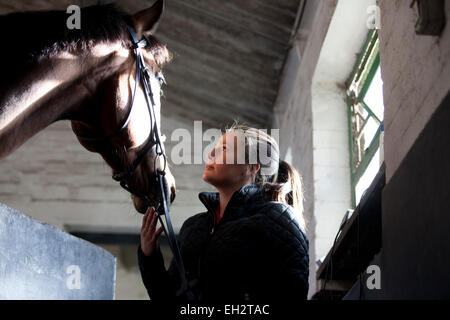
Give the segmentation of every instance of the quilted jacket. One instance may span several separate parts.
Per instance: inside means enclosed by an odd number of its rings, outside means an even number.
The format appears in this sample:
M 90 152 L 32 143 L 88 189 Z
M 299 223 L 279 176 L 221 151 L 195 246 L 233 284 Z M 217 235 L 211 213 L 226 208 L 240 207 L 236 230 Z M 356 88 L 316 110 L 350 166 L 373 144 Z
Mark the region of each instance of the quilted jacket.
M 307 298 L 309 269 L 308 238 L 296 219 L 290 206 L 278 202 L 265 200 L 260 186 L 247 184 L 233 194 L 220 221 L 216 224 L 215 212 L 219 204 L 219 194 L 215 192 L 201 192 L 198 197 L 208 210 L 186 219 L 179 232 L 178 239 L 188 279 L 193 292 L 200 301 L 240 301 L 303 300 Z M 175 293 L 180 286 L 180 281 L 174 261 L 166 272 L 163 258 L 159 248 L 152 256 L 146 257 L 139 246 L 138 259 L 142 278 L 151 300 L 175 299 Z

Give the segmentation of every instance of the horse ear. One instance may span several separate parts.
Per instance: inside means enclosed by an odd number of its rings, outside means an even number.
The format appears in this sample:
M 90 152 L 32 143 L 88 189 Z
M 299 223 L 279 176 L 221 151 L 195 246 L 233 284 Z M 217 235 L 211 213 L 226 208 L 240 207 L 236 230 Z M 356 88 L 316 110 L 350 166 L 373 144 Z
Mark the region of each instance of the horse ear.
M 132 21 L 138 38 L 141 38 L 143 34 L 145 35 L 149 35 L 154 33 L 157 27 L 164 8 L 164 0 L 157 0 L 151 7 L 138 12 L 131 16 Z

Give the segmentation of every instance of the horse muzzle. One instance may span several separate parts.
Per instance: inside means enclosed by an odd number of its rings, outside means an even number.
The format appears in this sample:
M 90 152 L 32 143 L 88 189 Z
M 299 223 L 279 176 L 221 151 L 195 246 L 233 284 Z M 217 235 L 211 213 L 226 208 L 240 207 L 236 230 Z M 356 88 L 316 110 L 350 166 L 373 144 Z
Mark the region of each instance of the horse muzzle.
M 149 206 L 154 206 L 152 207 L 158 208 L 158 207 L 162 209 L 162 194 L 158 186 L 154 185 L 156 186 L 155 190 L 150 190 L 148 195 L 144 198 L 132 193 L 131 196 L 135 210 L 144 215 Z M 163 178 L 163 182 L 164 192 L 166 196 L 168 207 L 172 204 L 175 199 L 176 193 L 176 189 L 174 180 L 172 176 L 167 177 L 167 173 Z

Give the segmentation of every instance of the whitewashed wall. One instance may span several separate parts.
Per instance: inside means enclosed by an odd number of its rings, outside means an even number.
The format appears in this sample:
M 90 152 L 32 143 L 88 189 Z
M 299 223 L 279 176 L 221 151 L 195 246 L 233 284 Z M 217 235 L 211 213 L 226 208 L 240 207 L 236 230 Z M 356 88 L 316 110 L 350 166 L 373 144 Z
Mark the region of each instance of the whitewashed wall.
M 418 17 L 416 11 L 410 8 L 408 0 L 384 0 L 377 2 L 381 10 L 380 49 L 380 56 L 382 68 L 382 77 L 384 85 L 385 119 L 385 157 L 387 182 L 390 179 L 430 118 L 448 91 L 450 80 L 450 31 L 447 25 L 440 37 L 415 35 L 415 25 Z M 448 20 L 450 14 L 450 1 L 445 0 L 445 12 Z
M 315 215 L 317 223 L 316 228 L 316 250 L 318 258 L 325 256 L 331 248 L 343 216 L 351 206 L 350 156 L 349 145 L 348 110 L 345 91 L 345 83 L 354 68 L 358 54 L 361 50 L 368 34 L 367 22 L 368 18 L 367 10 L 370 6 L 375 4 L 375 0 L 340 0 L 337 5 L 323 44 L 312 82 L 313 145 L 314 147 Z
M 310 270 L 309 283 L 310 287 L 308 295 L 310 297 L 316 292 L 316 283 L 315 278 L 317 254 L 317 218 L 315 214 L 315 196 L 313 144 L 312 94 L 311 89 L 314 72 L 320 53 L 337 1 L 319 1 L 317 2 L 308 2 L 304 16 L 310 19 L 302 23 L 284 69 L 284 73 L 275 108 L 275 126 L 280 127 L 280 145 L 282 154 L 287 155 L 292 164 L 296 167 L 303 176 L 305 201 L 305 217 L 307 221 L 307 233 L 310 243 Z
M 305 213 L 308 224 L 308 235 L 310 239 L 310 296 L 316 292 L 316 260 L 324 257 L 330 250 L 344 213 L 351 207 L 351 192 L 349 158 L 347 108 L 345 96 L 345 81 L 350 74 L 369 31 L 366 26 L 368 6 L 375 4 L 375 0 L 347 0 L 335 1 L 323 0 L 308 4 L 305 14 L 306 19 L 300 27 L 286 63 L 276 105 L 276 123 L 280 128 L 280 140 L 282 151 L 303 175 L 305 187 Z

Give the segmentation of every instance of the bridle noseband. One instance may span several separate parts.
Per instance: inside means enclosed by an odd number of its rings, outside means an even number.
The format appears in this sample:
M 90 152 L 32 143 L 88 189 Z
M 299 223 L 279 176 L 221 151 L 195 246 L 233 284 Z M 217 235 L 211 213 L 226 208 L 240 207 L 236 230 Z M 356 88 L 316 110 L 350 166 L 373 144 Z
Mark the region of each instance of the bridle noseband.
M 143 89 L 151 121 L 150 133 L 144 146 L 127 170 L 113 174 L 112 178 L 116 181 L 120 182 L 121 187 L 142 200 L 149 206 L 154 206 L 160 222 L 166 236 L 176 264 L 180 274 L 181 283 L 181 287 L 176 295 L 184 295 L 187 300 L 194 300 L 195 298 L 189 286 L 180 250 L 173 229 L 168 209 L 168 201 L 164 186 L 164 178 L 167 162 L 165 151 L 163 147 L 155 113 L 155 103 L 152 91 L 150 70 L 146 67 L 143 55 L 141 50 L 147 46 L 149 42 L 145 37 L 139 40 L 134 29 L 127 25 L 130 34 L 132 39 L 136 57 L 136 79 L 130 109 L 127 118 L 119 130 L 108 136 L 91 138 L 89 137 L 77 136 L 80 140 L 89 141 L 106 141 L 120 134 L 127 126 L 130 120 L 138 85 L 142 84 Z M 161 201 L 155 204 L 146 195 L 131 189 L 127 184 L 126 180 L 133 176 L 136 169 L 145 157 L 148 152 L 156 145 L 156 156 L 154 160 L 154 173 L 161 195 Z M 162 169 L 157 169 L 157 159 L 162 156 L 164 165 Z M 165 216 L 166 228 L 161 218 L 162 214 Z M 164 81 L 162 74 L 158 72 L 158 77 Z

